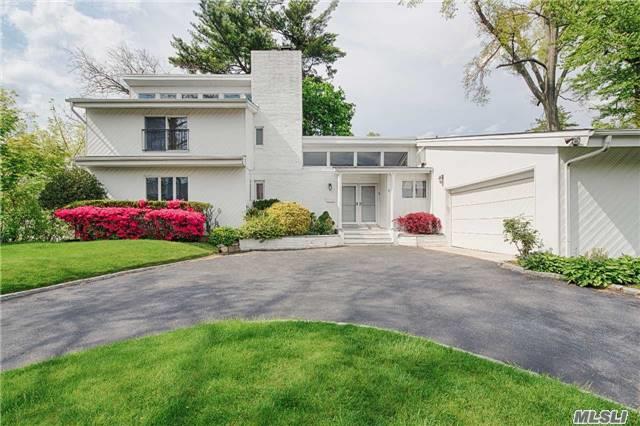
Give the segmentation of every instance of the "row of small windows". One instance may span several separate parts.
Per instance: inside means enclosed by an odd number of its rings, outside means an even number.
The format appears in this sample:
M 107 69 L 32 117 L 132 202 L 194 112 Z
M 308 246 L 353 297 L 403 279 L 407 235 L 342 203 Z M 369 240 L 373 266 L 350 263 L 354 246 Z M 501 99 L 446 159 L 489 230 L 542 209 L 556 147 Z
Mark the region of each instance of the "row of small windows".
M 188 200 L 188 177 L 146 177 L 146 199 L 155 201 L 160 200 Z
M 186 100 L 195 99 L 240 99 L 243 95 L 239 93 L 226 93 L 222 94 L 216 93 L 204 93 L 200 94 L 196 93 L 183 93 L 179 94 L 175 93 L 138 93 L 138 99 L 188 99 Z M 247 99 L 251 100 L 251 94 L 245 92 L 244 97 Z
M 328 163 L 331 166 L 354 166 L 365 167 L 388 166 L 394 167 L 403 166 L 407 166 L 408 156 L 408 152 L 320 152 L 303 152 L 303 166 L 327 166 Z

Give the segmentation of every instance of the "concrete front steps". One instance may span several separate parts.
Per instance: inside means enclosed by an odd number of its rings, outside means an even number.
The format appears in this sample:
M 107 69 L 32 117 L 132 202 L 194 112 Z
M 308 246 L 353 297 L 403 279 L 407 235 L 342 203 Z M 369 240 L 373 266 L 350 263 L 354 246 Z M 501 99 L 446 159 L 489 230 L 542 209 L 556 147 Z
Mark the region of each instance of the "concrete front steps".
M 344 238 L 344 245 L 393 245 L 393 237 L 391 231 L 385 229 L 373 227 L 370 228 L 366 227 L 349 228 L 345 227 L 343 230 Z

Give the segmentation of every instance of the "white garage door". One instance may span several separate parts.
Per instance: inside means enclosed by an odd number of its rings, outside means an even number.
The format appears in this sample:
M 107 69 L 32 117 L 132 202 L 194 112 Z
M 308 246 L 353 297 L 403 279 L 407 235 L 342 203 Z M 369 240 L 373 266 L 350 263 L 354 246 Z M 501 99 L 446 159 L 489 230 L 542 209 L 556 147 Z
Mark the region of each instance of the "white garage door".
M 521 215 L 533 221 L 535 216 L 535 196 L 533 175 L 532 171 L 455 189 L 451 191 L 451 246 L 467 248 L 499 253 L 516 254 L 515 247 L 505 242 L 503 235 L 503 219 Z

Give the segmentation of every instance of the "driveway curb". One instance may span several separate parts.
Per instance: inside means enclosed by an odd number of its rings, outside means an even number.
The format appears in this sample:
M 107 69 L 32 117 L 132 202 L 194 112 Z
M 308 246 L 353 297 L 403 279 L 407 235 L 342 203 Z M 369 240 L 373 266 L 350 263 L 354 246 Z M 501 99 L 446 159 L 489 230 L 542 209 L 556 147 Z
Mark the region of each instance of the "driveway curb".
M 538 277 L 558 280 L 566 282 L 563 275 L 554 273 L 528 270 L 520 266 L 507 262 L 503 262 L 499 264 L 500 267 L 527 275 Z M 628 294 L 633 296 L 640 297 L 640 289 L 633 288 L 626 286 L 614 284 L 611 284 L 604 289 L 597 289 L 600 290 L 608 290 Z
M 108 279 L 110 278 L 128 275 L 135 273 L 158 269 L 172 265 L 200 261 L 219 257 L 221 256 L 217 254 L 207 256 L 150 266 L 130 269 L 96 276 L 92 277 L 79 279 L 52 285 L 3 295 L 0 295 L 0 302 L 3 301 L 29 296 L 35 294 L 56 290 L 62 288 L 87 284 Z

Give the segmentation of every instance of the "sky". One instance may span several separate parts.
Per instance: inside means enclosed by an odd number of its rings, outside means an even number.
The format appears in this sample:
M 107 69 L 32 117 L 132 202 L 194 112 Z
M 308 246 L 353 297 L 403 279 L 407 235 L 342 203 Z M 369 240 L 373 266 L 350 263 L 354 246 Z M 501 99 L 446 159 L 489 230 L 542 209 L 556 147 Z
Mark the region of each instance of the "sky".
M 439 1 L 426 2 L 415 8 L 400 6 L 396 2 L 341 0 L 328 28 L 339 35 L 336 44 L 348 54 L 336 63 L 337 72 L 333 82 L 343 88 L 349 101 L 356 104 L 353 133 L 361 136 L 372 130 L 384 136 L 435 136 L 526 131 L 543 111 L 533 103 L 523 80 L 503 69 L 494 70 L 488 80 L 492 95 L 488 104 L 479 106 L 466 99 L 462 83 L 464 66 L 476 53 L 481 42 L 468 9 L 462 3 L 458 17 L 446 21 L 439 13 Z M 172 34 L 188 39 L 189 23 L 193 21 L 197 1 L 133 0 L 89 1 L 45 1 L 39 2 L 4 0 L 1 6 L 1 86 L 17 91 L 20 108 L 36 114 L 40 123 L 46 123 L 51 99 L 58 108 L 65 108 L 64 99 L 79 95 L 81 84 L 68 65 L 68 49 L 81 47 L 97 58 L 103 58 L 108 49 L 124 42 L 131 47 L 144 48 L 160 59 L 165 72 L 183 73 L 170 65 L 166 59 L 174 53 L 170 43 Z M 586 106 L 565 104 L 580 127 L 589 127 L 591 115 Z

